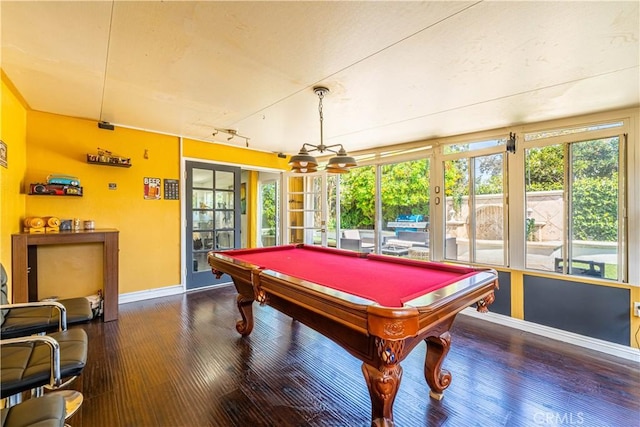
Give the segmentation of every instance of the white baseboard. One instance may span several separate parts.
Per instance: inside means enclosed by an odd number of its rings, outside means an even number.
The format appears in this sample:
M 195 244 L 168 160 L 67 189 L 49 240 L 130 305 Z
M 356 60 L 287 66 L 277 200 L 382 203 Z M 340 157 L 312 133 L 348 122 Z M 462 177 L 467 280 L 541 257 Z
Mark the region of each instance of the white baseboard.
M 229 282 L 224 282 L 208 286 L 202 287 L 201 287 L 194 289 L 187 290 L 184 292 L 195 292 L 213 289 L 231 286 L 233 286 L 233 282 L 231 281 L 227 281 Z
M 145 300 L 155 298 L 167 296 L 180 294 L 184 293 L 184 288 L 181 284 L 172 286 L 128 293 L 119 295 L 119 299 L 118 303 L 121 304 Z
M 177 285 L 166 287 L 147 290 L 128 293 L 119 295 L 119 299 L 118 303 L 121 304 L 168 296 L 182 294 L 188 292 L 193 292 L 228 286 L 232 284 L 232 281 L 227 282 L 205 287 L 189 290 L 185 289 L 183 285 Z
M 468 307 L 461 312 L 462 314 L 503 325 L 549 338 L 578 346 L 640 363 L 640 349 L 630 347 L 562 330 L 494 313 L 478 313 L 474 307 Z

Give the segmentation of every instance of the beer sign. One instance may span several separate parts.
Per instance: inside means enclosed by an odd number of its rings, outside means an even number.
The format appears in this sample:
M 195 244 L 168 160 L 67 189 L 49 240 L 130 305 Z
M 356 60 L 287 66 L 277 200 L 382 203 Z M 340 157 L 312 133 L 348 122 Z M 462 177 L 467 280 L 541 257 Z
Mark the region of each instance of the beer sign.
M 144 200 L 159 200 L 160 198 L 161 178 L 156 178 L 144 177 Z

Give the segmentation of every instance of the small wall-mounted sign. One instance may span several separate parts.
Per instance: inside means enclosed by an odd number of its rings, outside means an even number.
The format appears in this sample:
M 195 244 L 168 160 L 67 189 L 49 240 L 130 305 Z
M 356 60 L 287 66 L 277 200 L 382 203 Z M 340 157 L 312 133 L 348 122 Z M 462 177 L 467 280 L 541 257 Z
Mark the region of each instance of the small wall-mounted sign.
M 159 200 L 161 196 L 160 194 L 161 190 L 161 178 L 156 178 L 144 177 L 144 199 L 149 200 Z
M 164 199 L 171 200 L 179 200 L 179 180 L 173 179 L 164 179 Z

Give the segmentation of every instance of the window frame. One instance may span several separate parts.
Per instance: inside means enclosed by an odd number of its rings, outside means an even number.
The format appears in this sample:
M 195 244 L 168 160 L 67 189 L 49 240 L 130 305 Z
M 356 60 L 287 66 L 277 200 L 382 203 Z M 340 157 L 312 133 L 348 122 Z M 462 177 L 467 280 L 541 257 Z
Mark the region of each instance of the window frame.
M 445 187 L 444 166 L 445 162 L 463 159 L 468 159 L 468 174 L 467 178 L 469 193 L 468 197 L 469 209 L 468 222 L 469 260 L 456 260 L 446 258 L 445 253 L 441 252 L 441 259 L 445 261 L 460 262 L 488 265 L 499 267 L 509 267 L 510 260 L 509 205 L 509 193 L 508 170 L 509 157 L 506 148 L 506 142 L 508 138 L 508 133 L 498 133 L 490 134 L 484 133 L 472 138 L 458 139 L 440 145 L 436 157 L 436 162 L 441 168 L 437 178 L 442 189 L 442 200 L 440 209 L 440 234 L 439 241 L 443 248 L 445 244 L 447 223 L 446 216 L 447 198 L 445 194 Z M 476 217 L 477 200 L 475 175 L 476 163 L 477 159 L 484 157 L 492 156 L 497 154 L 502 155 L 502 184 L 503 192 L 501 197 L 503 210 L 502 226 L 503 230 L 502 244 L 503 260 L 501 264 L 494 264 L 478 261 L 477 258 Z M 453 145 L 457 146 L 469 144 L 470 146 L 492 140 L 498 142 L 492 146 L 445 154 L 446 148 Z
M 570 175 L 572 169 L 570 151 L 570 144 L 619 137 L 618 162 L 619 168 L 618 199 L 617 279 L 598 279 L 616 282 L 627 283 L 629 278 L 628 223 L 627 213 L 629 209 L 628 200 L 628 163 L 628 136 L 630 123 L 628 118 L 622 118 L 609 120 L 604 118 L 596 121 L 567 123 L 567 126 L 528 127 L 526 132 L 522 131 L 522 140 L 521 147 L 523 153 L 528 149 L 557 145 L 563 145 L 563 170 L 565 183 L 563 189 L 563 249 L 561 256 L 565 264 L 570 255 L 572 216 L 571 194 L 573 187 Z M 560 135 L 524 141 L 525 134 L 540 133 L 552 130 L 557 131 L 600 126 L 604 127 L 593 130 L 587 130 L 580 132 L 570 132 Z M 525 246 L 523 267 L 528 271 L 547 272 L 572 277 L 588 277 L 580 274 L 570 274 L 565 267 L 562 272 L 548 271 L 526 267 L 527 261 L 527 251 Z M 523 185 L 521 189 L 526 208 L 526 186 Z M 526 156 L 522 155 L 522 171 L 525 171 Z M 621 126 L 603 126 L 611 123 L 621 123 Z
M 503 162 L 505 193 L 505 225 L 507 269 L 526 271 L 537 274 L 552 273 L 526 267 L 526 204 L 524 174 L 524 149 L 528 148 L 602 137 L 610 137 L 613 133 L 621 135 L 619 199 L 619 222 L 620 226 L 619 253 L 622 259 L 618 281 L 629 283 L 629 277 L 639 278 L 640 266 L 628 264 L 628 260 L 640 254 L 640 232 L 628 229 L 630 225 L 640 226 L 636 216 L 628 217 L 629 212 L 638 212 L 638 186 L 629 177 L 639 175 L 634 169 L 640 148 L 635 146 L 640 115 L 637 109 L 616 110 L 543 122 L 534 122 L 468 134 L 426 139 L 408 143 L 381 147 L 352 153 L 357 158 L 360 166 L 374 166 L 376 171 L 376 198 L 375 225 L 377 245 L 381 245 L 377 231 L 380 227 L 380 167 L 385 164 L 429 158 L 430 170 L 430 241 L 431 259 L 435 261 L 447 261 L 444 256 L 445 222 L 446 214 L 443 207 L 443 158 L 452 159 L 458 157 L 478 156 L 499 152 L 506 152 L 506 146 L 493 147 L 444 155 L 442 147 L 449 144 L 459 145 L 496 138 L 505 138 L 512 132 L 516 134 L 516 153 L 505 153 Z M 622 126 L 575 132 L 526 141 L 524 136 L 528 133 L 584 128 L 621 121 Z M 631 142 L 626 138 L 629 133 L 632 137 Z

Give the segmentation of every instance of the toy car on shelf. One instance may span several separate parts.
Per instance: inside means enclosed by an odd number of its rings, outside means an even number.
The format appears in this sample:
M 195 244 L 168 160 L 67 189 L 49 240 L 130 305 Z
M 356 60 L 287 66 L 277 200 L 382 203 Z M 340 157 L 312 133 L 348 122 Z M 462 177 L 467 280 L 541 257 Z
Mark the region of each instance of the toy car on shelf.
M 52 185 L 52 184 L 59 185 L 64 185 L 69 186 L 80 187 L 80 182 L 79 178 L 72 176 L 68 175 L 56 174 L 52 174 L 47 177 L 47 184 Z

